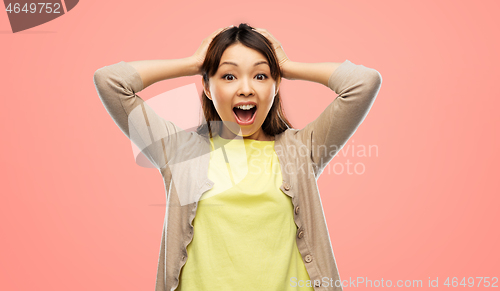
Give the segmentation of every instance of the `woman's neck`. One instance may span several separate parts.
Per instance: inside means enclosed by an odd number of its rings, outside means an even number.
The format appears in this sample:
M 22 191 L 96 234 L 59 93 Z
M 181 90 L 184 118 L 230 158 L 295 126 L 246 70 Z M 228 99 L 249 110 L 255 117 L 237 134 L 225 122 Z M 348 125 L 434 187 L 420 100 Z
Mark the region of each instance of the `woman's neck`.
M 273 141 L 275 140 L 274 136 L 270 136 L 265 134 L 261 127 L 259 130 L 252 134 L 247 136 L 243 136 L 243 139 L 250 139 L 260 141 Z M 224 126 L 223 125 L 223 130 L 220 136 L 225 139 L 233 139 L 237 136 L 234 133 L 229 130 Z M 241 135 L 241 130 L 240 133 Z

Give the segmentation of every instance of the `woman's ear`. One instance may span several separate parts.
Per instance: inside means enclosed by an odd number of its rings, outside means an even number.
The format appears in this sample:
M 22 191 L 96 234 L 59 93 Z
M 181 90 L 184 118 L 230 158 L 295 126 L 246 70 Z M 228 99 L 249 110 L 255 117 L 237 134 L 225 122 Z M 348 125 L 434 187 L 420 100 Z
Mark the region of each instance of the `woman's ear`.
M 211 100 L 212 100 L 212 98 L 209 93 L 210 93 L 210 91 L 206 84 L 204 79 L 202 79 L 202 82 L 205 95 Z
M 277 81 L 275 95 L 274 95 L 275 97 L 278 93 L 280 86 L 281 79 Z
M 211 94 L 206 94 L 210 92 L 208 91 L 205 89 L 204 88 L 205 94 L 206 95 L 208 99 L 212 100 L 211 96 L 209 95 Z

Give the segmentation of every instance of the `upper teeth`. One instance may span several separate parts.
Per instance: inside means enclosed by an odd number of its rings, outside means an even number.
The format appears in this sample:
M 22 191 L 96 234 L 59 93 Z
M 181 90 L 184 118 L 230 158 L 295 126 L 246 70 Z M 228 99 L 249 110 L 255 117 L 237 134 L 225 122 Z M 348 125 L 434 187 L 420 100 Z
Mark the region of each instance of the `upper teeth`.
M 236 107 L 243 110 L 249 110 L 254 107 L 256 106 L 251 104 L 249 105 L 240 105 Z

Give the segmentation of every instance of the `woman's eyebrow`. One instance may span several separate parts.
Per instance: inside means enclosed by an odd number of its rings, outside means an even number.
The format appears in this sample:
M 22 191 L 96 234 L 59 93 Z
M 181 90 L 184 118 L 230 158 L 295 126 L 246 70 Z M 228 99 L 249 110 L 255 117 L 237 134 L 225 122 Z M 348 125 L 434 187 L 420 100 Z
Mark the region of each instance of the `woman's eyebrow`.
M 236 63 L 232 62 L 224 62 L 220 64 L 219 67 L 225 64 L 230 65 L 239 66 Z M 268 64 L 268 62 L 266 61 L 262 61 L 255 63 L 254 66 L 257 66 L 261 64 Z

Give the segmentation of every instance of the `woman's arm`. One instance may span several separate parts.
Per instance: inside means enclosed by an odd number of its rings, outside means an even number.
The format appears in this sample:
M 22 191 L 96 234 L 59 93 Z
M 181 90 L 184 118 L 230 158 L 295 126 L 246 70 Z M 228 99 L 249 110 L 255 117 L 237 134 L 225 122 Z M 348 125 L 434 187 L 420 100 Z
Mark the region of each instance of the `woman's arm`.
M 309 148 L 311 158 L 315 166 L 315 173 L 318 177 L 330 161 L 345 144 L 361 124 L 371 108 L 380 89 L 382 81 L 381 74 L 374 69 L 354 64 L 347 60 L 342 63 L 302 63 L 292 62 L 283 67 L 284 75 L 292 79 L 301 79 L 320 83 L 327 86 L 338 95 L 323 111 L 316 119 L 308 124 L 295 135 Z
M 310 81 L 322 84 L 328 87 L 328 79 L 332 74 L 342 63 L 327 62 L 321 63 L 305 63 L 289 61 L 282 67 L 283 77 L 290 80 L 303 80 Z
M 196 60 L 192 57 L 185 58 L 179 59 L 155 60 L 145 60 L 128 62 L 128 64 L 135 68 L 139 74 L 142 80 L 144 89 L 145 88 L 159 81 L 186 76 L 192 76 L 198 74 L 198 66 Z
M 135 143 L 142 152 L 159 169 L 167 164 L 167 157 L 171 160 L 176 153 L 176 149 L 191 135 L 180 128 L 170 121 L 166 120 L 155 113 L 137 94 L 145 88 L 159 81 L 179 77 L 201 74 L 201 66 L 205 58 L 208 47 L 215 36 L 227 27 L 217 30 L 203 40 L 196 52 L 192 56 L 182 59 L 160 60 L 149 60 L 126 62 L 121 62 L 98 69 L 94 74 L 94 83 L 99 96 L 106 109 L 112 118 L 126 136 Z
M 185 59 L 136 61 L 128 63 L 123 61 L 98 69 L 94 74 L 94 83 L 98 94 L 109 115 L 122 131 L 142 152 L 153 164 L 158 170 L 167 164 L 167 158 L 172 159 L 176 148 L 181 144 L 184 131 L 173 123 L 159 116 L 137 93 L 141 91 L 148 86 L 158 81 L 188 75 L 193 72 L 192 58 Z

